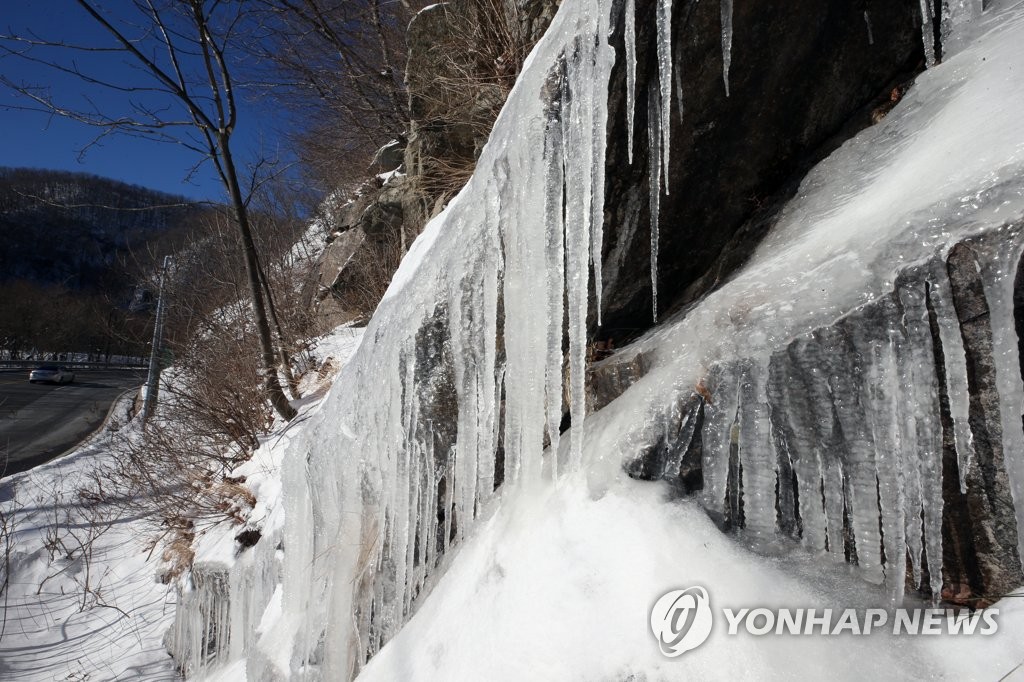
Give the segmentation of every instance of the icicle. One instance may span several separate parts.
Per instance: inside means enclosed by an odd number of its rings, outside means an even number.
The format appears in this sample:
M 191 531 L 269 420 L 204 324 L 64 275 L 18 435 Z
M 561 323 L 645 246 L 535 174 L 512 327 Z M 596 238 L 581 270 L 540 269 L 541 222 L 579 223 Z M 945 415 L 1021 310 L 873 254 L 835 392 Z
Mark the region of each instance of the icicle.
M 501 277 L 503 267 L 501 243 L 501 237 L 497 230 L 489 230 L 488 235 L 490 240 L 483 264 L 482 317 L 481 341 L 482 349 L 481 360 L 476 369 L 478 403 L 481 407 L 476 428 L 477 439 L 476 450 L 478 459 L 476 497 L 476 505 L 484 503 L 493 494 L 494 484 L 498 397 L 495 384 L 496 378 L 498 323 L 497 319 Z M 498 210 L 497 201 L 487 204 L 486 224 L 495 224 Z
M 932 11 L 930 5 L 929 0 L 920 0 L 922 23 L 921 31 L 924 50 L 926 67 L 931 68 L 935 65 L 936 61 L 933 20 Z
M 660 124 L 660 115 L 658 107 L 658 91 L 655 81 L 648 85 L 648 112 L 649 178 L 650 234 L 651 243 L 650 254 L 650 270 L 652 294 L 652 316 L 654 323 L 658 322 L 658 280 L 659 224 L 659 211 L 661 176 L 661 145 L 662 139 L 659 134 Z
M 558 473 L 557 455 L 558 451 L 563 398 L 563 360 L 565 271 L 564 230 L 564 159 L 562 129 L 558 120 L 549 120 L 546 130 L 544 154 L 546 161 L 545 223 L 547 227 L 547 301 L 548 311 L 546 385 L 545 391 L 547 420 L 547 432 L 550 444 L 552 477 L 557 479 Z
M 658 73 L 658 81 L 660 101 L 660 114 L 658 122 L 661 134 L 661 150 L 660 155 L 663 168 L 665 194 L 669 193 L 669 172 L 671 113 L 672 69 L 672 8 L 673 0 L 658 0 L 656 15 Z
M 740 385 L 738 453 L 742 467 L 742 481 L 745 528 L 759 539 L 764 540 L 775 534 L 776 528 L 776 492 L 777 468 L 770 430 L 770 421 L 765 386 L 767 379 L 767 368 L 755 360 L 742 363 Z
M 941 458 L 942 452 L 939 412 L 937 378 L 935 374 L 933 349 L 923 283 L 905 283 L 899 287 L 899 296 L 904 312 L 904 324 L 909 344 L 909 351 L 904 357 L 911 365 L 903 370 L 911 380 L 911 397 L 906 404 L 912 412 L 917 435 L 917 453 L 908 453 L 912 459 L 916 459 L 920 474 L 924 542 L 933 598 L 938 599 L 941 590 L 942 538 L 942 511 L 943 507 Z M 915 519 L 908 513 L 908 523 L 914 523 Z
M 904 529 L 907 551 L 910 557 L 914 587 L 920 586 L 922 578 L 922 567 L 923 537 L 921 516 L 923 505 L 923 496 L 916 419 L 912 407 L 917 399 L 914 388 L 914 379 L 911 355 L 911 344 L 904 334 L 894 336 L 898 383 L 898 432 L 898 447 L 903 465 Z
M 445 553 L 448 551 L 451 540 L 452 518 L 453 509 L 454 485 L 453 479 L 454 475 L 456 453 L 454 446 L 448 450 L 445 471 L 445 489 L 443 509 L 444 513 L 444 531 L 442 541 L 442 546 Z M 459 518 L 458 523 L 460 526 L 464 521 Z
M 949 281 L 944 263 L 936 259 L 931 265 L 930 282 L 930 300 L 935 313 L 943 351 L 946 387 L 950 411 L 953 422 L 961 491 L 967 493 L 967 473 L 974 455 L 973 435 L 969 423 L 969 396 L 966 357 L 960 325 L 954 305 Z
M 723 68 L 723 79 L 726 97 L 730 96 L 729 72 L 731 67 L 733 35 L 733 0 L 720 0 L 721 24 L 721 37 Z
M 798 412 L 793 416 L 799 450 L 806 450 L 808 454 L 802 455 L 798 471 L 800 483 L 800 499 L 813 507 L 820 507 L 819 527 L 804 535 L 808 545 L 819 551 L 826 549 L 834 555 L 843 556 L 844 468 L 835 447 L 835 419 L 829 381 L 829 358 L 818 335 L 799 338 L 788 350 L 799 382 L 793 390 Z M 818 509 L 812 509 L 813 516 L 818 516 Z
M 895 342 L 891 335 L 895 332 L 887 330 L 889 337 L 874 341 L 870 350 L 866 370 L 864 400 L 875 450 L 874 456 L 885 563 L 884 576 L 891 603 L 896 606 L 902 602 L 906 579 L 906 534 L 905 487 L 903 461 L 898 441 L 899 425 L 897 416 L 900 412 L 898 373 L 896 363 Z M 881 319 L 890 320 L 895 318 L 895 310 L 889 310 Z
M 860 360 L 871 355 L 871 341 L 863 338 L 877 328 L 873 318 L 874 309 L 858 312 L 821 334 L 830 375 L 829 382 L 832 403 L 845 451 L 843 456 L 847 513 L 858 564 L 864 578 L 871 582 L 882 583 L 884 578 L 881 556 L 881 538 L 879 528 L 878 486 L 874 444 L 864 399 L 864 371 Z
M 591 260 L 593 271 L 595 298 L 595 309 L 598 327 L 602 326 L 602 312 L 603 282 L 602 269 L 605 190 L 605 163 L 607 140 L 608 114 L 605 98 L 599 95 L 599 91 L 595 86 L 590 96 L 591 116 L 592 121 L 590 146 L 592 153 L 591 218 L 590 224 L 591 238 Z M 607 83 L 610 79 L 615 57 L 614 49 L 603 40 L 602 36 L 607 35 L 608 29 L 603 23 L 599 27 L 594 52 L 594 72 L 592 77 L 596 83 Z
M 626 59 L 626 76 L 627 82 L 626 99 L 628 144 L 627 148 L 629 164 L 633 162 L 635 99 L 636 77 L 636 65 L 635 0 L 626 0 L 625 11 L 625 24 L 624 35 Z
M 585 394 L 586 317 L 588 304 L 590 235 L 591 223 L 592 175 L 591 163 L 566 164 L 566 222 L 564 243 L 566 250 L 566 283 L 568 303 L 570 371 L 570 411 L 572 423 L 570 469 L 577 470 L 582 459 L 582 424 L 585 417 Z M 588 149 L 593 131 L 589 101 L 593 85 L 593 62 L 585 51 L 584 41 L 576 40 L 574 53 L 567 58 L 568 76 L 563 93 L 563 131 L 564 143 L 568 149 Z
M 812 552 L 822 552 L 825 547 L 826 524 L 821 499 L 821 465 L 815 441 L 814 418 L 809 402 L 808 393 L 803 387 L 804 374 L 795 362 L 793 352 L 799 348 L 799 342 L 793 342 L 788 349 L 774 353 L 769 364 L 769 381 L 767 392 L 770 401 L 773 428 L 778 428 L 788 461 L 796 481 L 795 498 L 799 500 L 798 511 L 802 521 L 802 531 L 801 538 L 803 546 Z
M 682 68 L 682 49 L 680 48 L 677 52 L 676 62 L 673 71 L 673 75 L 675 83 L 675 87 L 678 115 L 681 121 L 683 119 L 685 111 L 684 102 Z

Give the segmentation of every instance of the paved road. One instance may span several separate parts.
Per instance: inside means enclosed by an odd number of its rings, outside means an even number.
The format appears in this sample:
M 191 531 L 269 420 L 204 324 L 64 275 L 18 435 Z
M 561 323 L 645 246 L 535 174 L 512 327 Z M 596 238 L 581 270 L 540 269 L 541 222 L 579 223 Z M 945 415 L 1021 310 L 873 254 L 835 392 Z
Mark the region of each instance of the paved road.
M 65 452 L 96 429 L 102 422 L 114 400 L 127 389 L 141 385 L 144 381 L 143 372 L 127 370 L 77 370 L 75 383 L 58 385 L 28 383 L 28 369 L 12 370 L 0 370 L 0 472 L 5 476 L 25 470 L 49 460 Z M 7 465 L 5 470 L 2 465 L 6 459 Z

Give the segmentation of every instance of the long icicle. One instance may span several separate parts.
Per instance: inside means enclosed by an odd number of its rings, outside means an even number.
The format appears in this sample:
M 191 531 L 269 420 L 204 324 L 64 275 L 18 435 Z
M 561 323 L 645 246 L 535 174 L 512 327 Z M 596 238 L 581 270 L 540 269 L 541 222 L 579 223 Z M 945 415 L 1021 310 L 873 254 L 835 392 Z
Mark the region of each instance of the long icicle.
M 661 181 L 661 141 L 660 128 L 661 124 L 658 103 L 659 90 L 655 81 L 648 86 L 648 126 L 649 158 L 649 184 L 650 230 L 651 243 L 650 252 L 650 270 L 652 293 L 652 312 L 653 320 L 656 324 L 658 317 L 658 260 L 659 234 L 659 212 Z
M 665 181 L 663 186 L 666 194 L 670 191 L 668 187 L 671 120 L 672 68 L 672 0 L 659 0 L 656 19 L 657 31 L 658 77 L 661 110 L 659 120 L 662 139 L 661 144 L 661 159 Z
M 626 59 L 626 76 L 627 82 L 626 99 L 628 144 L 627 149 L 629 163 L 632 164 L 633 159 L 635 100 L 636 76 L 636 65 L 635 0 L 626 0 L 625 11 L 625 22 L 624 35 Z

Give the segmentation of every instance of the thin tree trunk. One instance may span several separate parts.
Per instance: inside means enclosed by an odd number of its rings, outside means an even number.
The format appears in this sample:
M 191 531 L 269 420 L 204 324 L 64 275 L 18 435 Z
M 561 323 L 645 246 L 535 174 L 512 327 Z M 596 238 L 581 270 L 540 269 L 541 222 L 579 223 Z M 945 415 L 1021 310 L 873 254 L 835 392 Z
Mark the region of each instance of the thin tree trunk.
M 291 406 L 281 387 L 277 374 L 274 346 L 268 321 L 263 291 L 260 282 L 260 275 L 256 248 L 249 223 L 247 212 L 241 193 L 227 135 L 220 131 L 217 137 L 223 163 L 224 178 L 227 183 L 233 209 L 241 237 L 246 266 L 246 271 L 252 295 L 252 304 L 261 350 L 261 362 L 265 389 L 268 397 L 276 412 L 284 419 L 291 420 L 297 414 L 295 409 Z
M 270 319 L 275 329 L 278 341 L 277 350 L 283 372 L 292 397 L 296 399 L 301 397 L 297 382 L 291 367 L 291 363 L 285 348 L 285 335 L 276 310 L 276 306 L 263 264 L 258 262 L 260 281 L 266 296 L 267 307 Z

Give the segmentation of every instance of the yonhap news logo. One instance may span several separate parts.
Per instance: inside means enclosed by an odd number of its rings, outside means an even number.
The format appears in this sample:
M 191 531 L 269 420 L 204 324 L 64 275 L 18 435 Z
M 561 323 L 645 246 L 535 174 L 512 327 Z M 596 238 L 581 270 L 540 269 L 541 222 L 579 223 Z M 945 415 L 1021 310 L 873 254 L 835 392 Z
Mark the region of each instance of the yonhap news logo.
M 723 608 L 719 611 L 725 622 L 724 635 L 734 636 L 744 633 L 754 636 L 858 636 L 881 632 L 897 636 L 925 636 L 929 635 L 990 636 L 997 632 L 999 610 L 994 608 L 973 611 L 933 608 L 900 608 L 892 609 L 870 608 L 823 609 L 811 608 L 759 608 Z M 698 647 L 710 637 L 714 618 L 707 590 L 699 585 L 667 592 L 656 601 L 650 612 L 650 626 L 662 654 L 673 659 Z
M 708 593 L 703 587 L 696 586 L 689 588 L 671 591 L 662 596 L 653 606 L 650 618 L 651 629 L 658 641 L 661 652 L 668 657 L 676 657 L 701 645 L 710 635 L 712 627 L 712 615 Z

